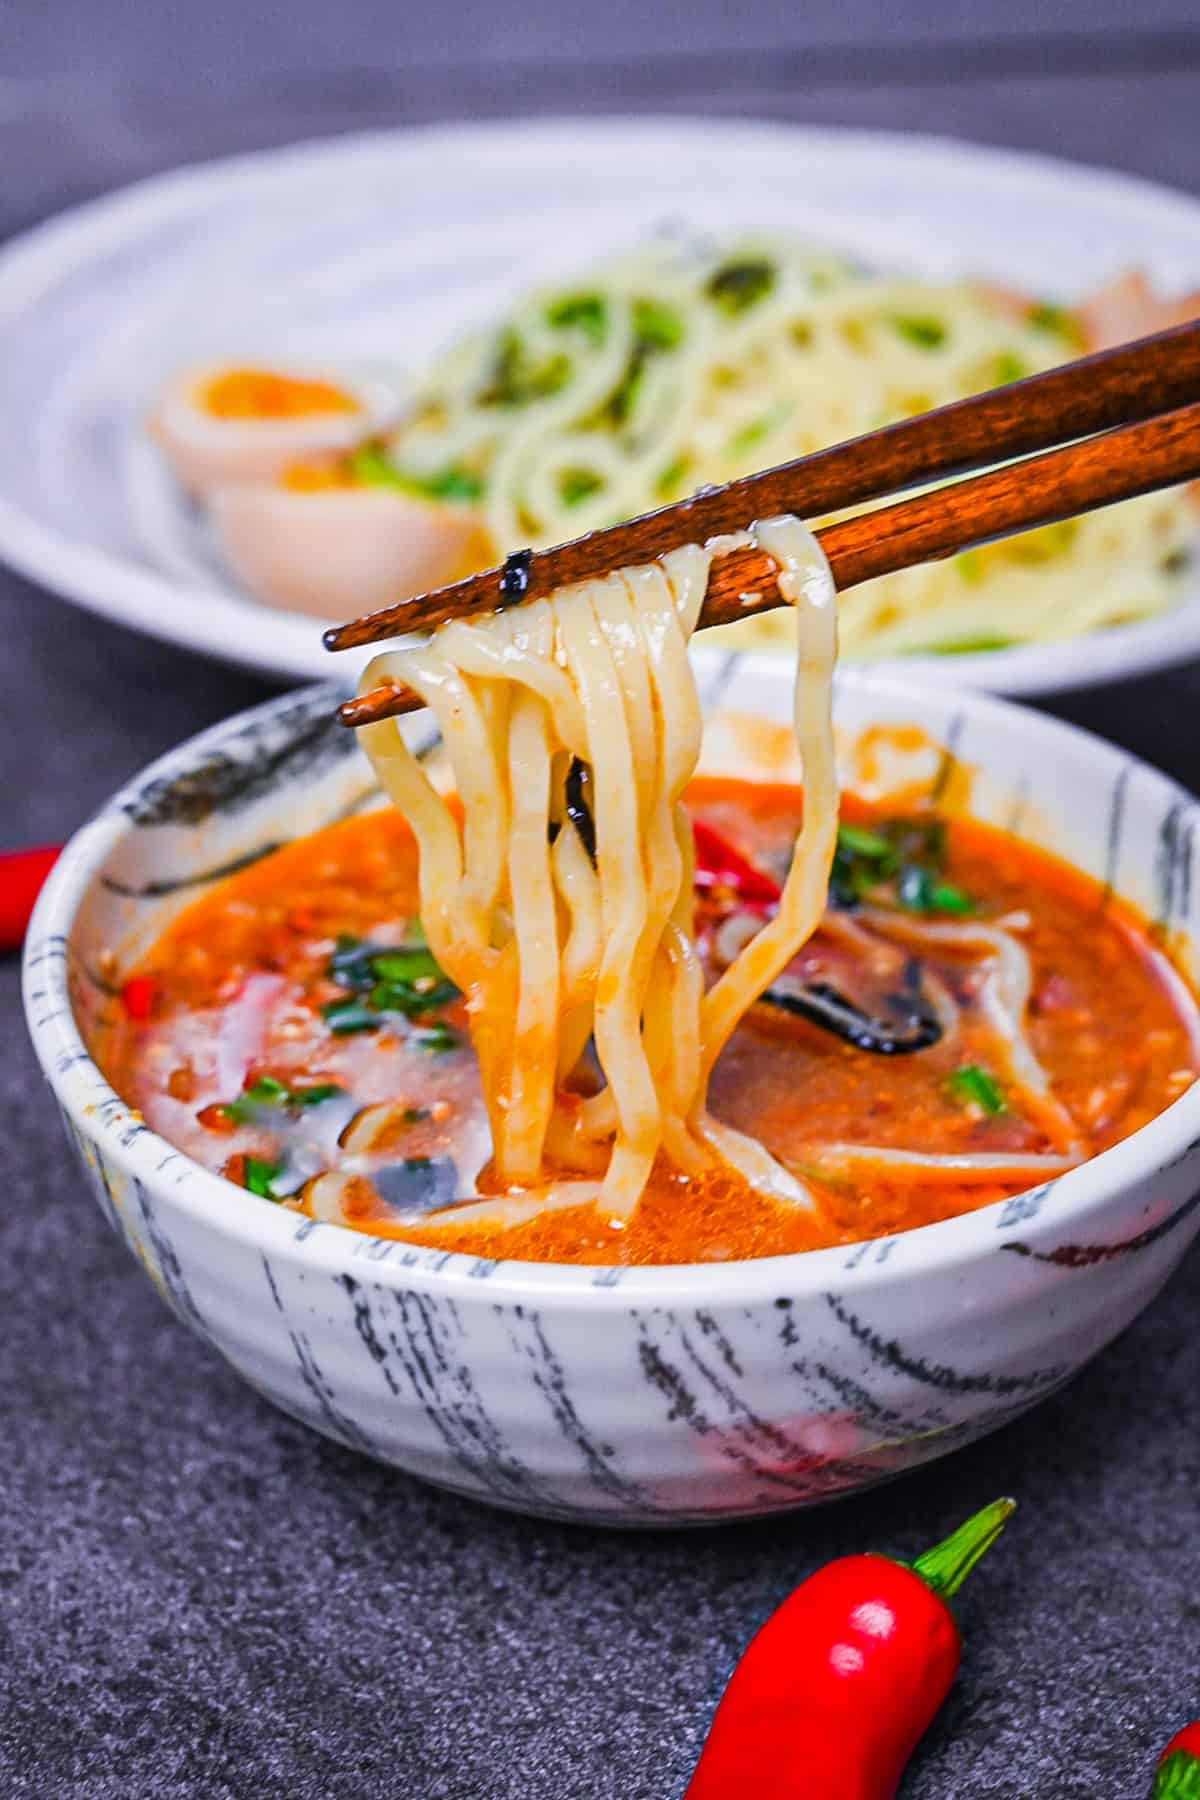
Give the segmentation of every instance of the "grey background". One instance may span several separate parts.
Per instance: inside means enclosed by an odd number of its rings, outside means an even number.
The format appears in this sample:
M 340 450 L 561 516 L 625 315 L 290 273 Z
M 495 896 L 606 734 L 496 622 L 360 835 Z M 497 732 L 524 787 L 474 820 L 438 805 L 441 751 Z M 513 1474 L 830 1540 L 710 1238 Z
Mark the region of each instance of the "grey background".
M 903 1799 L 1137 1800 L 1161 1742 L 1200 1706 L 1197 1518 L 1200 1257 L 1193 1255 L 1161 1301 L 1068 1390 L 995 1438 L 892 1488 L 817 1514 L 696 1534 L 607 1535 L 511 1519 L 435 1493 L 325 1443 L 270 1409 L 167 1316 L 84 1195 L 24 1038 L 13 962 L 0 964 L 0 1655 L 0 1795 L 18 1800 L 127 1800 L 277 1796 L 293 1799 L 667 1800 L 681 1792 L 712 1705 L 739 1646 L 787 1588 L 825 1557 L 873 1544 L 911 1555 L 995 1492 L 1016 1492 L 1023 1509 L 967 1597 L 965 1673 L 904 1782 Z M 125 180 L 187 160 L 313 135 L 463 116 L 666 109 L 919 129 L 1051 151 L 1200 188 L 1200 25 L 1193 0 L 944 7 L 878 0 L 798 5 L 503 0 L 503 4 L 199 6 L 11 0 L 0 11 L 0 236 Z M 0 572 L 0 844 L 62 838 L 126 776 L 171 743 L 269 691 L 262 682 L 132 638 Z M 1053 706 L 1200 786 L 1198 668 L 1060 701 Z

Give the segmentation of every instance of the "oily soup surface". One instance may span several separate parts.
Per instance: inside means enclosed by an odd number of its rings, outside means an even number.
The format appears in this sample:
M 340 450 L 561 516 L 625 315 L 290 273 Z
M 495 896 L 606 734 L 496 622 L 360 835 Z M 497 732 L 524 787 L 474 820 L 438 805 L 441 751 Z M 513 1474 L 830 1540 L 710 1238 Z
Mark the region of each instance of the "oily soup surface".
M 969 820 L 900 820 L 845 796 L 835 896 L 841 900 L 788 972 L 793 985 L 851 996 L 867 1014 L 896 1007 L 896 989 L 948 995 L 956 1024 L 935 1041 L 904 1054 L 874 1054 L 779 1006 L 757 1006 L 741 1025 L 715 1068 L 709 1099 L 715 1117 L 762 1141 L 814 1194 L 816 1214 L 767 1199 L 724 1168 L 685 1180 L 661 1158 L 632 1220 L 615 1229 L 592 1207 L 549 1212 L 516 1227 L 412 1225 L 412 1214 L 491 1190 L 488 1131 L 463 999 L 441 976 L 419 934 L 415 846 L 407 825 L 390 810 L 344 822 L 278 852 L 221 884 L 177 919 L 129 982 L 96 1051 L 106 1074 L 149 1125 L 203 1165 L 268 1199 L 370 1232 L 494 1256 L 553 1261 L 666 1263 L 776 1255 L 900 1231 L 981 1206 L 1045 1177 L 1016 1167 L 955 1180 L 953 1172 L 830 1161 L 829 1146 L 849 1144 L 967 1157 L 1044 1154 L 1054 1148 L 1041 1124 L 995 1074 L 994 1037 L 980 1007 L 979 957 L 945 945 L 900 946 L 857 925 L 883 905 L 924 922 L 1005 920 L 1028 953 L 1032 974 L 1026 1036 L 1091 1155 L 1130 1134 L 1169 1104 L 1195 1077 L 1192 1040 L 1142 924 L 1086 877 L 1010 837 Z M 785 869 L 803 806 L 795 787 L 698 778 L 687 795 L 692 817 L 770 876 Z M 719 931 L 739 911 L 756 920 L 733 871 L 719 867 L 698 892 L 697 937 L 711 971 L 720 963 Z M 878 856 L 883 841 L 909 846 L 912 866 Z M 573 1079 L 583 1097 L 593 1074 L 586 1064 Z M 936 841 L 936 871 L 920 867 Z

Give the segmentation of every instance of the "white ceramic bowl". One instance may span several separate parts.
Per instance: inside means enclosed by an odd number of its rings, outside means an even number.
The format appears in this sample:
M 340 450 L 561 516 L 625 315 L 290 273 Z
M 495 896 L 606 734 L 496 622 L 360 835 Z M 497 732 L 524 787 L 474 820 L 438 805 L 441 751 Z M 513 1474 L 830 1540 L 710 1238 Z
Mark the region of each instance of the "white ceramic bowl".
M 281 1211 L 202 1170 L 131 1116 L 87 1054 L 80 1029 L 104 1001 L 96 971 L 106 945 L 136 952 L 210 879 L 262 847 L 321 825 L 370 793 L 370 774 L 350 738 L 331 722 L 332 689 L 289 695 L 227 722 L 156 763 L 75 836 L 44 888 L 27 945 L 25 1002 L 37 1051 L 96 1197 L 172 1310 L 277 1405 L 342 1443 L 460 1492 L 528 1513 L 622 1524 L 713 1520 L 803 1506 L 894 1476 L 995 1428 L 1062 1384 L 1152 1300 L 1200 1226 L 1200 1085 L 1126 1142 L 1046 1186 L 962 1218 L 859 1246 L 730 1265 L 600 1269 L 492 1262 L 379 1240 Z M 1179 935 L 1200 930 L 1200 884 L 1191 878 L 1200 807 L 1160 774 L 1079 731 L 1004 703 L 856 675 L 840 681 L 839 724 L 849 735 L 874 722 L 918 721 L 975 770 L 973 810 L 1069 857 Z M 723 703 L 783 720 L 788 706 L 786 674 L 775 664 L 742 658 Z M 710 703 L 721 684 L 721 664 L 704 665 Z

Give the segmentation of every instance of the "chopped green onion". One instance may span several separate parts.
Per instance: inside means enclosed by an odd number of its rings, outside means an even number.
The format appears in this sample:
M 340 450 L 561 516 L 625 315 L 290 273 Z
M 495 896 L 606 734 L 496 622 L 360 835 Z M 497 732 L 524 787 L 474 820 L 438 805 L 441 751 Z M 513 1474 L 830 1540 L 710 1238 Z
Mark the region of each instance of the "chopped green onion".
M 727 448 L 729 453 L 734 453 L 751 448 L 765 438 L 771 428 L 772 420 L 767 416 L 746 425 L 730 437 Z
M 1008 1110 L 1002 1091 L 993 1077 L 981 1066 L 970 1064 L 961 1067 L 948 1076 L 944 1084 L 946 1091 L 951 1097 L 965 1105 L 978 1106 L 989 1118 L 1005 1114 Z
M 237 1105 L 243 1102 L 262 1105 L 277 1105 L 286 1104 L 290 1097 L 290 1091 L 284 1083 L 268 1075 L 259 1077 L 245 1089 Z
M 897 897 L 901 906 L 911 911 L 926 913 L 968 914 L 974 911 L 974 903 L 962 890 L 949 883 L 937 882 L 927 869 L 910 864 L 901 869 L 897 883 Z
M 524 342 L 512 328 L 506 328 L 498 339 L 490 380 L 478 397 L 482 405 L 518 406 L 553 395 L 564 386 L 570 375 L 570 361 L 565 355 L 555 354 L 539 362 L 533 361 Z
M 407 934 L 410 941 L 395 947 L 382 946 L 348 937 L 339 938 L 328 967 L 329 976 L 340 985 L 364 992 L 376 985 L 380 980 L 412 983 L 424 979 L 444 980 L 443 972 L 428 947 L 423 934 L 410 928 Z
M 551 397 L 562 389 L 570 375 L 570 364 L 565 356 L 557 356 L 549 359 L 530 372 L 525 382 L 525 398 L 538 399 Z
M 635 337 L 640 345 L 652 350 L 673 350 L 681 344 L 685 335 L 683 321 L 675 310 L 653 299 L 635 298 L 632 310 Z
M 933 886 L 931 893 L 931 910 L 941 913 L 960 915 L 972 914 L 975 910 L 975 902 L 958 887 L 947 883 L 938 883 Z
M 336 1083 L 324 1083 L 293 1089 L 290 1095 L 290 1102 L 294 1107 L 307 1108 L 316 1106 L 344 1094 L 345 1090 Z
M 420 988 L 406 981 L 385 981 L 377 983 L 368 994 L 367 1005 L 377 1013 L 396 1012 L 410 1018 L 435 1010 L 457 997 L 458 991 L 454 984 L 443 978 L 426 988 Z
M 945 343 L 947 332 L 945 325 L 939 320 L 932 317 L 899 314 L 889 315 L 888 321 L 899 334 L 915 346 L 925 349 L 939 348 Z
M 461 1043 L 460 1035 L 449 1027 L 440 1022 L 413 1033 L 412 1040 L 417 1047 L 430 1054 L 442 1054 L 458 1048 Z
M 663 498 L 670 498 L 679 490 L 690 466 L 690 458 L 681 454 L 665 467 L 658 476 L 655 485 L 656 494 Z
M 608 414 L 614 424 L 624 424 L 633 413 L 646 380 L 646 351 L 636 347 L 625 375 L 613 393 L 607 408 Z
M 348 997 L 343 1000 L 333 1001 L 321 1007 L 321 1014 L 335 1035 L 348 1035 L 359 1032 L 378 1030 L 382 1023 L 379 1013 L 370 1010 L 357 997 Z
M 569 507 L 576 505 L 605 486 L 603 478 L 591 470 L 582 467 L 564 468 L 558 476 L 558 491 L 563 504 Z
M 893 847 L 886 837 L 875 831 L 842 822 L 838 827 L 838 846 L 856 854 L 875 860 L 888 860 L 894 855 Z
M 1023 379 L 1029 375 L 1030 371 L 1028 365 L 1021 357 L 1010 351 L 1002 351 L 994 358 L 991 370 L 993 385 L 1000 386 Z
M 398 470 L 382 447 L 374 443 L 365 443 L 352 450 L 349 457 L 350 470 L 356 481 L 368 485 L 403 486 Z
M 377 978 L 384 981 L 412 982 L 426 978 L 442 979 L 442 970 L 430 950 L 424 945 L 374 951 L 370 957 L 371 968 Z
M 271 1076 L 260 1076 L 246 1088 L 238 1098 L 224 1106 L 223 1111 L 228 1118 L 239 1123 L 252 1122 L 261 1109 L 271 1107 L 290 1109 L 314 1106 L 341 1094 L 344 1090 L 336 1084 L 328 1083 L 293 1089 Z
M 276 1198 L 273 1192 L 273 1184 L 281 1172 L 282 1164 L 248 1156 L 244 1159 L 244 1177 L 245 1187 L 255 1195 L 272 1200 Z
M 320 1009 L 331 1030 L 340 1035 L 379 1028 L 382 1013 L 397 1012 L 410 1019 L 433 1011 L 458 997 L 458 988 L 446 977 L 420 932 L 419 939 L 396 947 L 379 946 L 348 937 L 339 938 L 329 964 L 329 978 L 354 991 L 346 998 L 329 1002 Z M 408 936 L 415 940 L 419 934 L 410 928 Z
M 478 474 L 460 465 L 451 464 L 438 471 L 426 474 L 400 469 L 380 445 L 368 443 L 357 447 L 350 455 L 350 467 L 355 479 L 364 485 L 393 488 L 416 498 L 467 501 L 479 500 L 484 491 L 484 482 Z
M 967 638 L 933 644 L 928 647 L 928 653 L 938 655 L 958 655 L 991 652 L 1012 648 L 1016 640 L 997 636 L 981 636 L 976 638 Z
M 265 1103 L 287 1099 L 288 1090 L 285 1084 L 270 1076 L 259 1076 L 255 1081 L 244 1093 L 244 1098 Z
M 851 908 L 900 871 L 908 876 L 910 892 L 918 893 L 927 899 L 935 884 L 935 873 L 941 869 L 945 855 L 945 825 L 939 818 L 900 817 L 883 820 L 871 828 L 840 822 L 830 885 L 835 904 Z
M 724 265 L 710 277 L 706 289 L 709 298 L 731 318 L 746 311 L 765 297 L 775 285 L 776 270 L 773 264 L 764 259 L 748 259 Z
M 1027 314 L 1027 322 L 1035 328 L 1059 336 L 1073 346 L 1081 346 L 1083 335 L 1079 320 L 1071 311 L 1051 302 L 1040 301 L 1031 305 Z
M 633 414 L 646 381 L 648 360 L 655 354 L 677 348 L 684 338 L 683 321 L 671 308 L 653 300 L 635 299 L 633 306 L 634 341 L 632 351 L 621 379 L 607 401 L 594 413 L 580 422 L 581 428 L 588 429 L 607 424 L 624 425 Z
M 555 328 L 579 327 L 596 346 L 603 342 L 607 331 L 608 315 L 606 299 L 601 295 L 593 293 L 579 293 L 562 296 L 547 307 L 545 316 L 548 323 Z
M 423 489 L 433 498 L 447 500 L 472 501 L 480 499 L 484 492 L 484 482 L 480 475 L 459 465 L 451 464 L 431 475 L 415 478 Z
M 246 1088 L 238 1098 L 227 1104 L 224 1110 L 228 1117 L 239 1122 L 248 1122 L 259 1108 L 273 1105 L 285 1105 L 290 1097 L 288 1087 L 271 1076 L 260 1076 Z

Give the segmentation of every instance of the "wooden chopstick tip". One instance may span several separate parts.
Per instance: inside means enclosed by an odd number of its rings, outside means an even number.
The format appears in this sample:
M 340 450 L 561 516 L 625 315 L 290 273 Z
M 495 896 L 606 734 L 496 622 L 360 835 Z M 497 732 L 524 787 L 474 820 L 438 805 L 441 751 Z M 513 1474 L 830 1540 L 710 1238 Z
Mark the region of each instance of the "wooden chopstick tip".
M 357 729 L 389 716 L 394 716 L 394 712 L 413 709 L 414 704 L 419 705 L 417 698 L 397 682 L 387 682 L 367 692 L 358 694 L 340 704 L 336 713 L 338 721 L 348 728 Z M 398 699 L 401 704 L 397 707 L 395 703 Z

